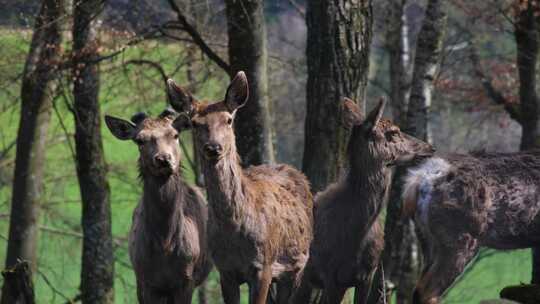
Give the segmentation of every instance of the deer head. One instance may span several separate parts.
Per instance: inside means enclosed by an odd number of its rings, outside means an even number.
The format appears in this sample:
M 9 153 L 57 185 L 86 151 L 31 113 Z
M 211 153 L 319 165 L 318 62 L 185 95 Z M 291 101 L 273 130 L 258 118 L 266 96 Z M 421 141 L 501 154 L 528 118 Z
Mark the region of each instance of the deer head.
M 384 166 L 401 165 L 415 159 L 429 156 L 433 154 L 434 150 L 431 145 L 404 133 L 395 125 L 389 121 L 382 119 L 385 103 L 384 99 L 381 99 L 377 106 L 364 118 L 360 110 L 355 102 L 349 99 L 345 98 L 343 105 L 343 119 L 345 126 L 352 129 L 348 147 L 351 166 L 361 166 L 361 163 L 367 161 L 381 164 Z
M 165 110 L 156 118 L 151 118 L 142 113 L 137 114 L 132 117 L 130 121 L 107 115 L 105 117 L 105 121 L 108 128 L 115 137 L 121 140 L 133 140 L 137 145 L 139 149 L 139 164 L 143 175 L 160 176 L 165 177 L 178 172 L 180 167 L 181 154 L 178 142 L 179 132 L 173 127 L 177 113 L 171 110 Z
M 246 103 L 248 98 L 248 85 L 246 76 L 243 72 L 239 72 L 231 82 L 227 90 L 223 101 L 207 104 L 200 103 L 188 92 L 177 85 L 170 78 L 168 81 L 168 93 L 169 101 L 175 110 L 185 114 L 178 118 L 182 120 L 175 123 L 175 127 L 180 131 L 190 128 L 193 128 L 196 140 L 196 145 L 207 160 L 216 161 L 232 153 L 236 153 L 235 138 L 233 126 L 236 111 Z

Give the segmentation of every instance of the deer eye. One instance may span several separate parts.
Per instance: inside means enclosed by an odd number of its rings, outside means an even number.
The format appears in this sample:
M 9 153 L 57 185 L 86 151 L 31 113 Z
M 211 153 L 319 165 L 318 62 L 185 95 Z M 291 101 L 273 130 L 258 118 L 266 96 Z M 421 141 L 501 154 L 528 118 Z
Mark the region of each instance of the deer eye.
M 230 125 L 231 125 L 233 120 L 231 120 L 233 119 L 229 117 L 227 120 L 227 124 Z
M 175 133 L 173 137 L 175 138 L 173 139 L 178 139 L 179 138 L 179 134 L 177 133 L 176 134 Z

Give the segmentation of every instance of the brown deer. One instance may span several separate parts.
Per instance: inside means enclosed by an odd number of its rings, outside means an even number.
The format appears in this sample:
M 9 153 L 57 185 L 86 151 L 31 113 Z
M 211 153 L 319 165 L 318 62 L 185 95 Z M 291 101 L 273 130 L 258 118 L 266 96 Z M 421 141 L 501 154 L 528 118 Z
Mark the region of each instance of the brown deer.
M 374 273 L 377 267 L 384 242 L 379 215 L 388 198 L 391 179 L 391 166 L 405 163 L 417 158 L 431 155 L 434 151 L 430 145 L 401 132 L 399 128 L 389 121 L 381 119 L 385 103 L 383 99 L 365 119 L 358 107 L 352 100 L 345 99 L 343 106 L 343 115 L 345 126 L 352 129 L 348 145 L 349 170 L 338 182 L 331 185 L 324 191 L 316 195 L 314 213 L 314 238 L 310 251 L 310 258 L 306 267 L 304 279 L 293 301 L 298 304 L 309 303 L 312 287 L 323 289 L 321 302 L 328 304 L 341 303 L 347 289 L 355 286 L 355 303 L 366 303 Z
M 481 246 L 502 250 L 535 247 L 540 245 L 540 150 L 505 154 L 480 152 L 468 154 L 453 154 L 429 158 L 417 167 L 410 169 L 403 192 L 404 208 L 404 215 L 414 216 L 417 225 L 423 237 L 422 248 L 424 256 L 424 268 L 413 295 L 413 303 L 421 303 L 430 304 L 439 303 L 445 292 L 475 256 Z
M 292 291 L 298 283 L 309 254 L 309 246 L 312 239 L 312 197 L 307 179 L 302 173 L 286 165 L 261 165 L 242 169 L 236 147 L 233 125 L 235 114 L 248 100 L 248 85 L 245 73 L 239 72 L 229 86 L 223 101 L 209 104 L 196 101 L 190 94 L 169 80 L 169 91 L 170 101 L 175 110 L 184 112 L 185 122 L 180 130 L 193 127 L 195 143 L 203 155 L 202 166 L 207 188 L 210 209 L 209 216 L 209 243 L 213 259 L 220 274 L 221 287 L 225 303 L 239 303 L 239 285 L 245 282 L 249 284 L 249 296 L 251 304 L 261 304 L 266 303 L 269 287 L 272 281 L 276 281 L 278 290 L 277 299 L 278 303 L 286 303 Z
M 191 304 L 193 289 L 207 277 L 212 267 L 207 246 L 207 207 L 204 198 L 198 189 L 187 184 L 182 177 L 180 168 L 181 154 L 178 142 L 178 131 L 174 128 L 176 113 L 166 109 L 158 118 L 151 118 L 142 113 L 132 116 L 132 122 L 110 116 L 104 118 L 111 133 L 121 140 L 132 140 L 139 146 L 139 170 L 143 185 L 143 195 L 133 214 L 133 221 L 129 237 L 129 252 L 136 276 L 137 286 L 138 302 L 148 304 L 160 303 Z

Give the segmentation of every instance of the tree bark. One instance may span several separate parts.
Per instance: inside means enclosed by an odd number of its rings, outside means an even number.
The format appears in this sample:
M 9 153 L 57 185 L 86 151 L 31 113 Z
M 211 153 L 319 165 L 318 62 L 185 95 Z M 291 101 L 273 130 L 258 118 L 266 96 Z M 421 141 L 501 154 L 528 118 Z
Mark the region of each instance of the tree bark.
M 418 36 L 411 89 L 407 119 L 405 130 L 407 133 L 425 141 L 431 142 L 430 128 L 428 119 L 434 85 L 434 80 L 439 68 L 447 18 L 444 6 L 444 2 L 440 0 L 429 0 L 427 6 L 423 23 Z
M 431 142 L 429 122 L 429 109 L 434 88 L 434 79 L 439 68 L 446 24 L 446 15 L 443 2 L 438 0 L 429 0 L 426 9 L 422 27 L 418 36 L 410 96 L 407 103 L 407 91 L 405 86 L 407 77 L 407 68 L 403 59 L 393 58 L 398 56 L 403 57 L 402 51 L 396 50 L 390 52 L 390 64 L 400 64 L 403 68 L 396 71 L 404 73 L 392 76 L 391 94 L 393 98 L 399 98 L 392 101 L 404 112 L 398 113 L 400 127 L 409 134 L 427 141 Z M 401 211 L 401 202 L 402 182 L 408 168 L 397 168 L 393 178 L 390 197 L 385 225 L 385 249 L 383 255 L 383 261 L 386 278 L 390 279 L 395 285 L 397 303 L 410 303 L 412 292 L 419 272 L 418 251 L 418 243 L 415 232 L 414 223 L 409 219 L 402 219 L 400 215 Z M 390 47 L 396 43 L 397 38 L 390 36 L 388 41 Z M 394 35 L 398 34 L 399 28 L 393 28 Z M 403 10 L 398 6 L 393 7 L 398 10 Z
M 411 66 L 410 61 L 410 43 L 408 35 L 408 22 L 405 10 L 407 4 L 407 0 L 389 0 L 389 11 L 386 24 L 389 26 L 386 35 L 386 48 L 389 54 L 390 90 L 390 100 L 393 110 L 392 114 L 394 123 L 400 126 L 405 124 L 410 88 L 410 70 Z
M 345 155 L 348 133 L 341 125 L 340 105 L 343 97 L 348 97 L 358 101 L 363 105 L 366 92 L 373 18 L 372 13 L 371 0 L 354 1 L 350 0 L 309 0 L 307 6 L 306 18 L 307 26 L 307 61 L 308 69 L 307 92 L 307 111 L 305 125 L 305 143 L 303 159 L 303 170 L 309 179 L 314 192 L 322 190 L 327 184 L 336 180 L 340 170 L 344 167 Z
M 523 150 L 538 148 L 540 144 L 539 139 L 539 121 L 538 100 L 536 92 L 536 84 L 537 62 L 539 50 L 539 32 L 538 17 L 534 16 L 539 12 L 539 7 L 531 1 L 526 1 L 526 9 L 517 8 L 514 32 L 517 48 L 517 63 L 519 79 L 520 117 L 520 121 L 522 128 L 522 136 L 520 145 L 520 149 Z M 536 284 L 540 284 L 540 247 L 532 248 L 532 276 L 531 283 Z
M 273 162 L 273 154 L 272 135 L 270 122 L 267 74 L 267 59 L 266 30 L 262 0 L 227 0 L 226 5 L 228 32 L 228 42 L 230 73 L 231 79 L 238 71 L 243 70 L 247 75 L 249 86 L 249 99 L 246 105 L 236 113 L 235 128 L 237 148 L 244 165 L 256 165 L 266 162 Z
M 114 261 L 111 229 L 110 192 L 106 176 L 106 166 L 104 158 L 100 125 L 101 121 L 99 101 L 99 73 L 97 63 L 99 42 L 96 37 L 96 29 L 97 17 L 103 9 L 103 1 L 96 0 L 75 1 L 73 11 L 74 18 L 73 31 L 73 60 L 74 64 L 73 73 L 74 79 L 73 88 L 76 131 L 75 135 L 77 166 L 77 171 L 83 208 L 82 213 L 83 246 L 82 255 L 81 286 L 82 303 L 112 303 L 114 298 L 113 282 L 114 266 Z
M 39 209 L 42 198 L 43 176 L 47 131 L 51 113 L 51 105 L 57 66 L 60 55 L 61 33 L 60 24 L 64 9 L 64 0 L 44 0 L 35 22 L 35 27 L 23 74 L 21 93 L 21 105 L 19 126 L 16 143 L 17 147 L 13 182 L 9 234 L 5 267 L 10 268 L 17 264 L 18 260 L 27 260 L 31 264 L 30 277 L 36 266 L 36 255 Z M 2 292 L 2 303 L 15 303 L 16 297 L 5 281 Z
M 536 92 L 536 76 L 538 52 L 538 26 L 534 11 L 539 10 L 529 1 L 527 1 L 527 8 L 518 12 L 514 32 L 517 48 L 517 63 L 519 79 L 519 90 L 521 117 L 522 135 L 520 149 L 525 150 L 538 147 L 538 108 Z
M 11 295 L 9 304 L 34 304 L 35 300 L 34 289 L 32 281 L 32 275 L 31 266 L 28 261 L 20 261 L 12 267 L 6 269 L 2 271 L 2 276 L 4 277 L 6 288 Z

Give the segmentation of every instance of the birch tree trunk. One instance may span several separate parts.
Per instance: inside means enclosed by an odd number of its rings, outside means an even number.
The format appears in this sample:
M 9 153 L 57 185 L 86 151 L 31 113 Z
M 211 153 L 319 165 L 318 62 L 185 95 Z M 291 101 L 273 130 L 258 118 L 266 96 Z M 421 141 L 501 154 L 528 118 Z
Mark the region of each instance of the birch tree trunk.
M 251 165 L 256 165 L 267 162 L 273 162 L 274 158 L 273 154 L 272 135 L 269 110 L 270 106 L 268 93 L 267 72 L 267 54 L 266 31 L 262 0 L 226 0 L 227 24 L 228 28 L 229 72 L 232 79 L 239 70 L 245 71 L 249 85 L 249 99 L 247 103 L 236 115 L 235 128 L 237 147 L 244 166 Z
M 408 92 L 407 88 L 408 70 L 404 54 L 406 47 L 397 43 L 398 33 L 402 41 L 403 24 L 399 27 L 391 27 L 392 33 L 388 38 L 389 47 L 396 44 L 402 50 L 390 50 L 390 65 L 400 65 L 394 68 L 397 74 L 392 77 L 391 92 L 393 103 L 397 105 L 396 110 L 400 127 L 407 133 L 431 143 L 429 119 L 429 109 L 434 88 L 434 80 L 439 69 L 446 25 L 446 15 L 443 0 L 429 0 L 427 5 L 423 22 L 417 41 L 410 95 L 407 99 Z M 385 250 L 383 254 L 383 261 L 386 278 L 390 279 L 395 285 L 397 303 L 410 303 L 413 289 L 419 273 L 419 247 L 415 231 L 414 223 L 409 219 L 401 219 L 401 184 L 407 168 L 397 168 L 393 179 L 385 226 Z M 396 4 L 392 7 L 403 15 L 403 5 Z
M 309 0 L 307 6 L 306 18 L 307 26 L 307 62 L 308 68 L 307 91 L 307 111 L 305 123 L 305 144 L 303 158 L 303 170 L 310 181 L 314 192 L 320 191 L 327 185 L 336 180 L 341 169 L 344 165 L 348 133 L 341 125 L 340 105 L 343 97 L 348 97 L 361 102 L 363 107 L 366 92 L 373 19 L 372 12 L 371 0 L 354 1 L 350 0 Z
M 21 92 L 21 105 L 19 126 L 17 135 L 15 164 L 12 193 L 9 234 L 5 267 L 12 268 L 16 265 L 18 260 L 27 260 L 31 265 L 29 271 L 31 276 L 36 267 L 36 254 L 39 212 L 40 204 L 42 200 L 43 176 L 47 132 L 51 113 L 51 103 L 55 88 L 56 67 L 60 58 L 61 45 L 61 18 L 64 13 L 64 0 L 44 0 L 36 20 L 32 40 L 23 73 Z M 9 288 L 8 284 L 3 285 L 1 302 L 5 304 L 19 303 L 22 295 Z
M 74 17 L 73 32 L 73 57 L 74 64 L 73 73 L 74 79 L 73 88 L 76 131 L 75 135 L 77 166 L 77 171 L 83 208 L 82 213 L 83 247 L 82 252 L 81 289 L 82 303 L 86 304 L 95 303 L 113 303 L 114 297 L 113 283 L 114 267 L 114 262 L 111 227 L 110 192 L 106 176 L 106 166 L 104 158 L 101 131 L 101 119 L 99 101 L 99 72 L 97 63 L 99 42 L 96 37 L 97 17 L 103 9 L 104 2 L 100 0 L 81 0 L 73 2 L 73 13 Z

